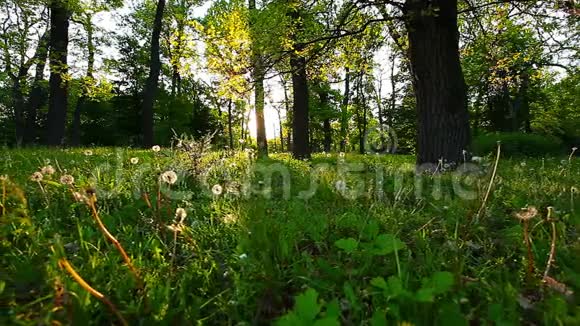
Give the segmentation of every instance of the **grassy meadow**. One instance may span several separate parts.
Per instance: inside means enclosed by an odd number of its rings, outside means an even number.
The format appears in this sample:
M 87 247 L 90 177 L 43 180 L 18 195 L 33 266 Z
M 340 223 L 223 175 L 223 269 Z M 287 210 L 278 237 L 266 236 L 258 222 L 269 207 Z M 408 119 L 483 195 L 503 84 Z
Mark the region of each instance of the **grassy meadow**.
M 0 150 L 0 325 L 84 325 L 121 324 L 138 325 L 409 325 L 528 324 L 567 325 L 580 324 L 580 218 L 580 163 L 576 157 L 500 158 L 494 175 L 495 157 L 484 157 L 452 173 L 443 165 L 436 167 L 440 173 L 415 175 L 413 156 L 395 155 L 315 154 L 310 161 L 295 161 L 287 154 L 273 154 L 267 159 L 256 159 L 251 151 L 215 151 L 201 154 L 188 147 L 147 150 L 108 148 L 50 150 L 46 149 Z

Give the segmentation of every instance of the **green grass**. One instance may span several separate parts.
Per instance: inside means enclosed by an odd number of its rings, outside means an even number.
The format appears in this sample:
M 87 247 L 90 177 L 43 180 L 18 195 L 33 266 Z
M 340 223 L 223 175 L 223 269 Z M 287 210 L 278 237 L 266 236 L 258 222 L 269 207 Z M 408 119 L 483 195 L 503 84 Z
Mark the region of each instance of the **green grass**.
M 55 321 L 65 324 L 102 324 L 119 323 L 109 308 L 82 288 L 57 262 L 65 258 L 92 287 L 106 296 L 129 324 L 208 324 L 355 325 L 416 324 L 465 325 L 469 323 L 526 324 L 580 324 L 579 292 L 580 288 L 579 194 L 580 164 L 575 158 L 501 159 L 491 195 L 481 215 L 477 216 L 490 179 L 492 161 L 483 162 L 474 173 L 415 176 L 412 156 L 317 155 L 309 162 L 295 161 L 286 154 L 273 154 L 269 159 L 256 161 L 243 152 L 211 152 L 195 170 L 186 155 L 165 149 L 158 153 L 143 150 L 96 148 L 89 157 L 81 150 L 0 150 L 0 174 L 9 178 L 1 182 L 0 207 L 0 324 L 48 324 Z M 113 244 L 104 237 L 86 203 L 74 201 L 72 191 L 83 193 L 96 191 L 98 215 L 127 252 L 145 285 L 142 289 Z M 530 239 L 535 268 L 532 275 L 526 275 L 529 262 L 523 239 L 523 223 L 513 216 L 525 206 L 537 206 L 539 213 L 530 223 Z M 551 244 L 551 224 L 545 221 L 548 206 L 555 207 L 554 220 L 557 233 L 555 262 L 548 274 L 560 283 L 560 288 L 541 283 Z M 177 207 L 185 208 L 188 214 L 179 233 L 169 230 Z M 30 176 L 48 163 L 58 171 L 40 183 L 30 181 Z M 166 170 L 177 171 L 178 183 L 159 188 L 159 175 Z M 62 174 L 70 174 L 75 178 L 74 189 L 59 183 Z M 224 193 L 215 196 L 209 188 L 220 183 Z M 337 190 L 337 181 L 347 184 L 344 193 Z M 279 171 L 268 180 L 263 177 L 273 170 Z M 138 165 L 130 162 L 132 157 L 140 158 Z M 142 194 L 148 195 L 151 208 Z

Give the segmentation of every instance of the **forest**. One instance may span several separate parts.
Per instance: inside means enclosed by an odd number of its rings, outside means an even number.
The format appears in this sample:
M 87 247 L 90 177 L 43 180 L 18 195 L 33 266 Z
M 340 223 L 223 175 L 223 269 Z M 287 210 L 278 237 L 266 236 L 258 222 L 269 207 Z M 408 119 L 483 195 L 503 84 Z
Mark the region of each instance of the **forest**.
M 0 0 L 0 324 L 347 325 L 580 324 L 580 272 L 578 235 L 580 223 L 578 146 L 580 142 L 580 5 L 576 1 L 542 0 Z

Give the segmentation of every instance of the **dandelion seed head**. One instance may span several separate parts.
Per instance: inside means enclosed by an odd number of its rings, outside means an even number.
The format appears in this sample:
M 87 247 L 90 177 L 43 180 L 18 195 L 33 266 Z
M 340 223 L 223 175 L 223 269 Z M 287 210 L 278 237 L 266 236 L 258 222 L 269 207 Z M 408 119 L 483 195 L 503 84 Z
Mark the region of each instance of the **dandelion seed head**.
M 43 180 L 43 174 L 40 172 L 36 172 L 31 175 L 30 180 L 35 182 L 39 182 Z
M 49 165 L 42 167 L 42 168 L 40 172 L 45 175 L 51 175 L 55 173 L 55 169 L 50 165 Z
M 519 212 L 515 214 L 516 218 L 521 219 L 519 220 L 525 221 L 529 220 L 537 216 L 538 212 L 537 208 L 533 206 L 529 206 L 525 208 L 524 208 Z
M 177 208 L 175 214 L 176 221 L 177 219 L 179 223 L 183 223 L 184 220 L 187 216 L 187 211 L 183 208 Z
M 85 156 L 91 156 L 93 155 L 93 151 L 91 150 L 85 150 L 84 153 Z
M 218 196 L 222 194 L 223 190 L 222 186 L 218 184 L 217 184 L 213 186 L 211 190 L 214 195 Z
M 344 152 L 340 152 L 339 155 L 340 158 L 344 158 L 345 157 L 345 153 Z
M 163 182 L 167 184 L 172 185 L 176 183 L 177 179 L 177 174 L 173 171 L 169 170 L 171 171 L 167 171 L 161 174 L 160 179 Z
M 74 184 L 75 180 L 73 176 L 64 174 L 66 175 L 61 176 L 60 181 L 60 183 L 66 185 L 70 185 Z
M 138 164 L 139 162 L 139 158 L 135 157 L 134 157 L 130 159 L 130 163 L 134 165 Z
M 161 148 L 159 145 L 156 145 L 152 146 L 151 150 L 154 152 L 158 152 L 162 149 Z

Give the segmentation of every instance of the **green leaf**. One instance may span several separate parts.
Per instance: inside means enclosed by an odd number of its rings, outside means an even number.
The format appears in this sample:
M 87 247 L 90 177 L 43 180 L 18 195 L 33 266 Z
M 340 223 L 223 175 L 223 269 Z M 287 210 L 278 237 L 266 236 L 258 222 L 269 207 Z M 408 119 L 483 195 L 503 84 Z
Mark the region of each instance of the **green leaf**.
M 375 247 L 373 251 L 374 255 L 385 255 L 405 248 L 407 246 L 402 241 L 391 234 L 381 234 L 375 239 L 374 243 Z
M 373 314 L 373 315 L 370 322 L 371 324 L 371 326 L 383 326 L 387 325 L 387 321 L 385 312 L 381 310 L 376 310 Z
M 388 278 L 388 286 L 389 294 L 392 296 L 398 296 L 402 294 L 405 294 L 406 292 L 399 277 L 395 276 L 392 276 Z
M 337 299 L 334 299 L 326 305 L 326 317 L 332 317 L 339 318 L 340 316 L 340 309 L 339 304 Z
M 299 317 L 293 312 L 291 312 L 281 317 L 276 323 L 276 325 L 281 326 L 292 326 L 303 325 L 303 323 Z
M 358 247 L 358 241 L 353 238 L 344 238 L 346 239 L 341 239 L 336 241 L 335 244 L 337 247 L 345 251 L 345 252 L 350 253 L 354 252 Z
M 432 285 L 436 294 L 441 294 L 447 292 L 451 290 L 454 284 L 454 277 L 452 273 L 443 271 L 445 272 L 438 272 L 433 275 L 432 280 Z
M 298 316 L 302 319 L 313 321 L 316 317 L 320 311 L 321 307 L 317 300 L 318 298 L 318 294 L 316 290 L 312 289 L 308 289 L 307 291 L 301 294 L 296 297 L 296 303 L 294 309 Z
M 381 289 L 386 290 L 388 289 L 387 284 L 383 277 L 375 277 L 377 278 L 373 278 L 370 282 L 370 284 Z
M 353 310 L 356 311 L 360 310 L 360 307 L 358 303 L 357 297 L 352 286 L 349 282 L 346 282 L 343 287 L 343 291 L 344 291 L 346 297 L 350 303 L 352 307 Z
M 431 288 L 422 288 L 416 293 L 415 298 L 416 300 L 420 302 L 433 302 L 434 300 L 434 296 L 433 289 Z
M 325 317 L 314 322 L 313 326 L 340 326 L 340 324 L 336 317 Z

